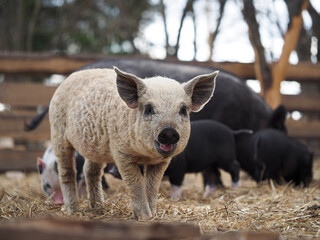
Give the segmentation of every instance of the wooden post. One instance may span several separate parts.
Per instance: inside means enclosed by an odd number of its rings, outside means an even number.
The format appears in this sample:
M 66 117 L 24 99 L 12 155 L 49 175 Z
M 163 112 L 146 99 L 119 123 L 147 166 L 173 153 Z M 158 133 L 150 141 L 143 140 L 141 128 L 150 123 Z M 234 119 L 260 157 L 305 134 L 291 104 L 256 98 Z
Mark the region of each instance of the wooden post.
M 300 12 L 299 14 L 292 17 L 290 26 L 287 32 L 284 37 L 284 44 L 283 48 L 282 53 L 279 60 L 272 69 L 272 77 L 273 79 L 271 87 L 265 91 L 264 97 L 266 101 L 272 108 L 276 108 L 281 102 L 280 85 L 282 80 L 286 77 L 286 73 L 289 65 L 289 58 L 291 53 L 296 47 L 301 29 L 302 23 L 302 11 L 306 9 L 309 3 L 309 0 L 303 0 Z

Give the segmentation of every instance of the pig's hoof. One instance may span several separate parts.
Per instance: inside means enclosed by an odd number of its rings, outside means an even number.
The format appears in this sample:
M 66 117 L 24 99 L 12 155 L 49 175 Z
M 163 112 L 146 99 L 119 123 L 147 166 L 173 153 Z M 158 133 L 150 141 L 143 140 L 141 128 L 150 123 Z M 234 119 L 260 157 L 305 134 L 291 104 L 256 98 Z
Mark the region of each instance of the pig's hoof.
M 152 218 L 152 215 L 148 215 L 144 214 L 138 216 L 137 214 L 133 213 L 133 214 L 132 218 L 139 221 L 144 221 L 148 220 Z
M 177 190 L 173 191 L 172 189 L 171 196 L 171 200 L 174 202 L 176 202 L 180 200 L 181 196 L 181 189 Z
M 90 201 L 89 205 L 91 209 L 96 209 L 100 207 L 101 206 L 101 202 Z
M 206 198 L 214 195 L 214 193 L 217 188 L 216 186 L 211 186 L 207 185 L 205 188 L 205 191 L 203 197 Z
M 143 221 L 151 219 L 153 216 L 150 210 L 149 209 L 146 211 L 140 211 L 142 210 L 134 211 L 133 214 L 133 218 L 136 220 L 140 220 L 138 221 L 142 220 Z
M 175 197 L 177 198 L 171 198 L 172 202 L 178 202 L 180 199 L 180 197 Z
M 152 218 L 152 214 L 148 215 L 149 214 L 142 214 L 139 220 L 145 221 L 151 219 Z
M 65 205 L 65 209 L 69 214 L 73 214 L 77 212 L 78 210 L 78 204 L 74 204 L 70 205 Z
M 172 185 L 171 188 L 171 200 L 174 202 L 179 201 L 181 197 L 181 188 L 180 186 Z
M 156 208 L 152 208 L 151 211 L 151 216 L 154 217 L 156 216 Z
M 240 181 L 236 182 L 232 182 L 232 187 L 237 188 L 241 186 Z

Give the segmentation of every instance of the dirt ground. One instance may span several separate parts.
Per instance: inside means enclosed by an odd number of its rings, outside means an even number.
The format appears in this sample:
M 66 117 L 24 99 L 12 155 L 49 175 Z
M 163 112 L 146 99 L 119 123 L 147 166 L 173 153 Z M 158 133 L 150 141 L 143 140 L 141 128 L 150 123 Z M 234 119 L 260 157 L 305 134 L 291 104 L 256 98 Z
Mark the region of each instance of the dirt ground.
M 251 231 L 262 232 L 266 231 L 280 234 L 280 239 L 286 239 L 294 237 L 307 238 L 305 239 L 320 237 L 320 157 L 314 161 L 314 179 L 308 188 L 295 187 L 290 184 L 282 185 L 263 183 L 257 184 L 244 173 L 241 173 L 241 188 L 230 188 L 231 180 L 229 174 L 222 172 L 222 178 L 227 188 L 217 190 L 211 198 L 203 198 L 203 189 L 201 175 L 187 174 L 183 186 L 182 199 L 177 202 L 170 201 L 170 186 L 167 180 L 162 182 L 158 198 L 157 215 L 151 222 L 185 222 L 198 225 L 203 233 L 210 232 Z M 40 176 L 36 173 L 27 174 L 19 173 L 0 174 L 0 221 L 47 216 L 61 216 L 69 218 L 86 219 L 98 219 L 102 221 L 132 221 L 131 214 L 130 198 L 122 181 L 106 175 L 110 189 L 105 192 L 105 203 L 95 210 L 89 209 L 87 200 L 81 200 L 81 211 L 74 215 L 68 214 L 61 205 L 56 205 L 45 197 L 40 188 Z

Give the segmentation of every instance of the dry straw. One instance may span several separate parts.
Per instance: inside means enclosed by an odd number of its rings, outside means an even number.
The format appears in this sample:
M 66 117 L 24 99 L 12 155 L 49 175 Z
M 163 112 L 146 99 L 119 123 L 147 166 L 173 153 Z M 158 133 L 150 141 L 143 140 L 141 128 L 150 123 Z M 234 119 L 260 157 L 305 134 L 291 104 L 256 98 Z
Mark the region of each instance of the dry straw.
M 170 186 L 168 182 L 163 180 L 158 198 L 157 215 L 151 222 L 186 222 L 198 225 L 203 233 L 210 232 L 251 231 L 271 231 L 280 234 L 282 240 L 293 237 L 307 238 L 320 236 L 320 158 L 314 164 L 314 180 L 308 188 L 295 187 L 290 184 L 282 185 L 262 183 L 257 185 L 245 174 L 241 172 L 241 188 L 230 188 L 230 176 L 224 172 L 222 175 L 226 188 L 217 190 L 212 198 L 202 198 L 203 191 L 201 175 L 186 175 L 183 187 L 183 199 L 174 203 L 170 199 Z M 40 179 L 37 173 L 19 176 L 4 174 L 0 175 L 0 221 L 25 218 L 30 219 L 42 216 L 60 216 L 81 219 L 98 219 L 102 221 L 120 221 L 125 220 L 132 221 L 130 200 L 123 182 L 107 175 L 107 180 L 111 188 L 105 194 L 105 203 L 95 210 L 89 209 L 87 200 L 81 200 L 81 209 L 76 215 L 69 215 L 60 205 L 56 205 L 45 197 L 40 188 Z

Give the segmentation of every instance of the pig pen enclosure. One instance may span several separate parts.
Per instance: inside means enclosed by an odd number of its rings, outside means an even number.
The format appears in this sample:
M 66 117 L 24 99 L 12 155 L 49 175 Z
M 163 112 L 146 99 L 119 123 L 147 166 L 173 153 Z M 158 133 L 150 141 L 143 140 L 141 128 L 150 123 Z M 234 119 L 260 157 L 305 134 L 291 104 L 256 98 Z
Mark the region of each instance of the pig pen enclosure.
M 70 239 L 158 239 L 290 239 L 307 239 L 320 237 L 320 163 L 319 150 L 320 128 L 319 116 L 320 112 L 319 83 L 320 75 L 319 66 L 315 66 L 307 71 L 309 75 L 305 77 L 294 68 L 289 71 L 289 78 L 301 82 L 302 94 L 295 96 L 283 96 L 282 101 L 290 112 L 299 111 L 305 116 L 298 121 L 287 119 L 289 134 L 302 140 L 315 152 L 313 171 L 313 180 L 308 188 L 295 187 L 291 184 L 281 185 L 265 182 L 257 184 L 243 171 L 240 176 L 241 186 L 237 188 L 231 188 L 230 174 L 222 173 L 222 179 L 226 187 L 217 190 L 211 198 L 203 198 L 202 175 L 188 174 L 184 181 L 181 200 L 177 202 L 170 201 L 170 186 L 167 180 L 162 181 L 158 197 L 157 216 L 150 221 L 138 223 L 131 218 L 130 198 L 123 182 L 106 174 L 107 181 L 110 187 L 105 193 L 105 202 L 95 210 L 90 209 L 86 199 L 81 199 L 81 210 L 73 215 L 67 213 L 61 205 L 57 205 L 47 199 L 40 188 L 40 178 L 36 170 L 36 157 L 42 156 L 49 137 L 49 125 L 47 117 L 35 131 L 24 132 L 24 124 L 37 114 L 37 109 L 47 105 L 56 87 L 27 82 L 0 82 L 0 103 L 3 103 L 3 109 L 0 113 L 0 231 L 1 239 L 53 239 L 66 236 Z M 41 58 L 20 56 L 11 58 L 6 57 L 2 59 L 0 72 L 14 74 L 28 73 L 38 77 L 42 74 L 67 74 L 81 66 L 96 59 L 78 59 L 45 57 Z M 247 79 L 254 78 L 253 68 L 248 65 L 237 66 L 225 64 L 221 68 L 235 69 L 235 73 Z

